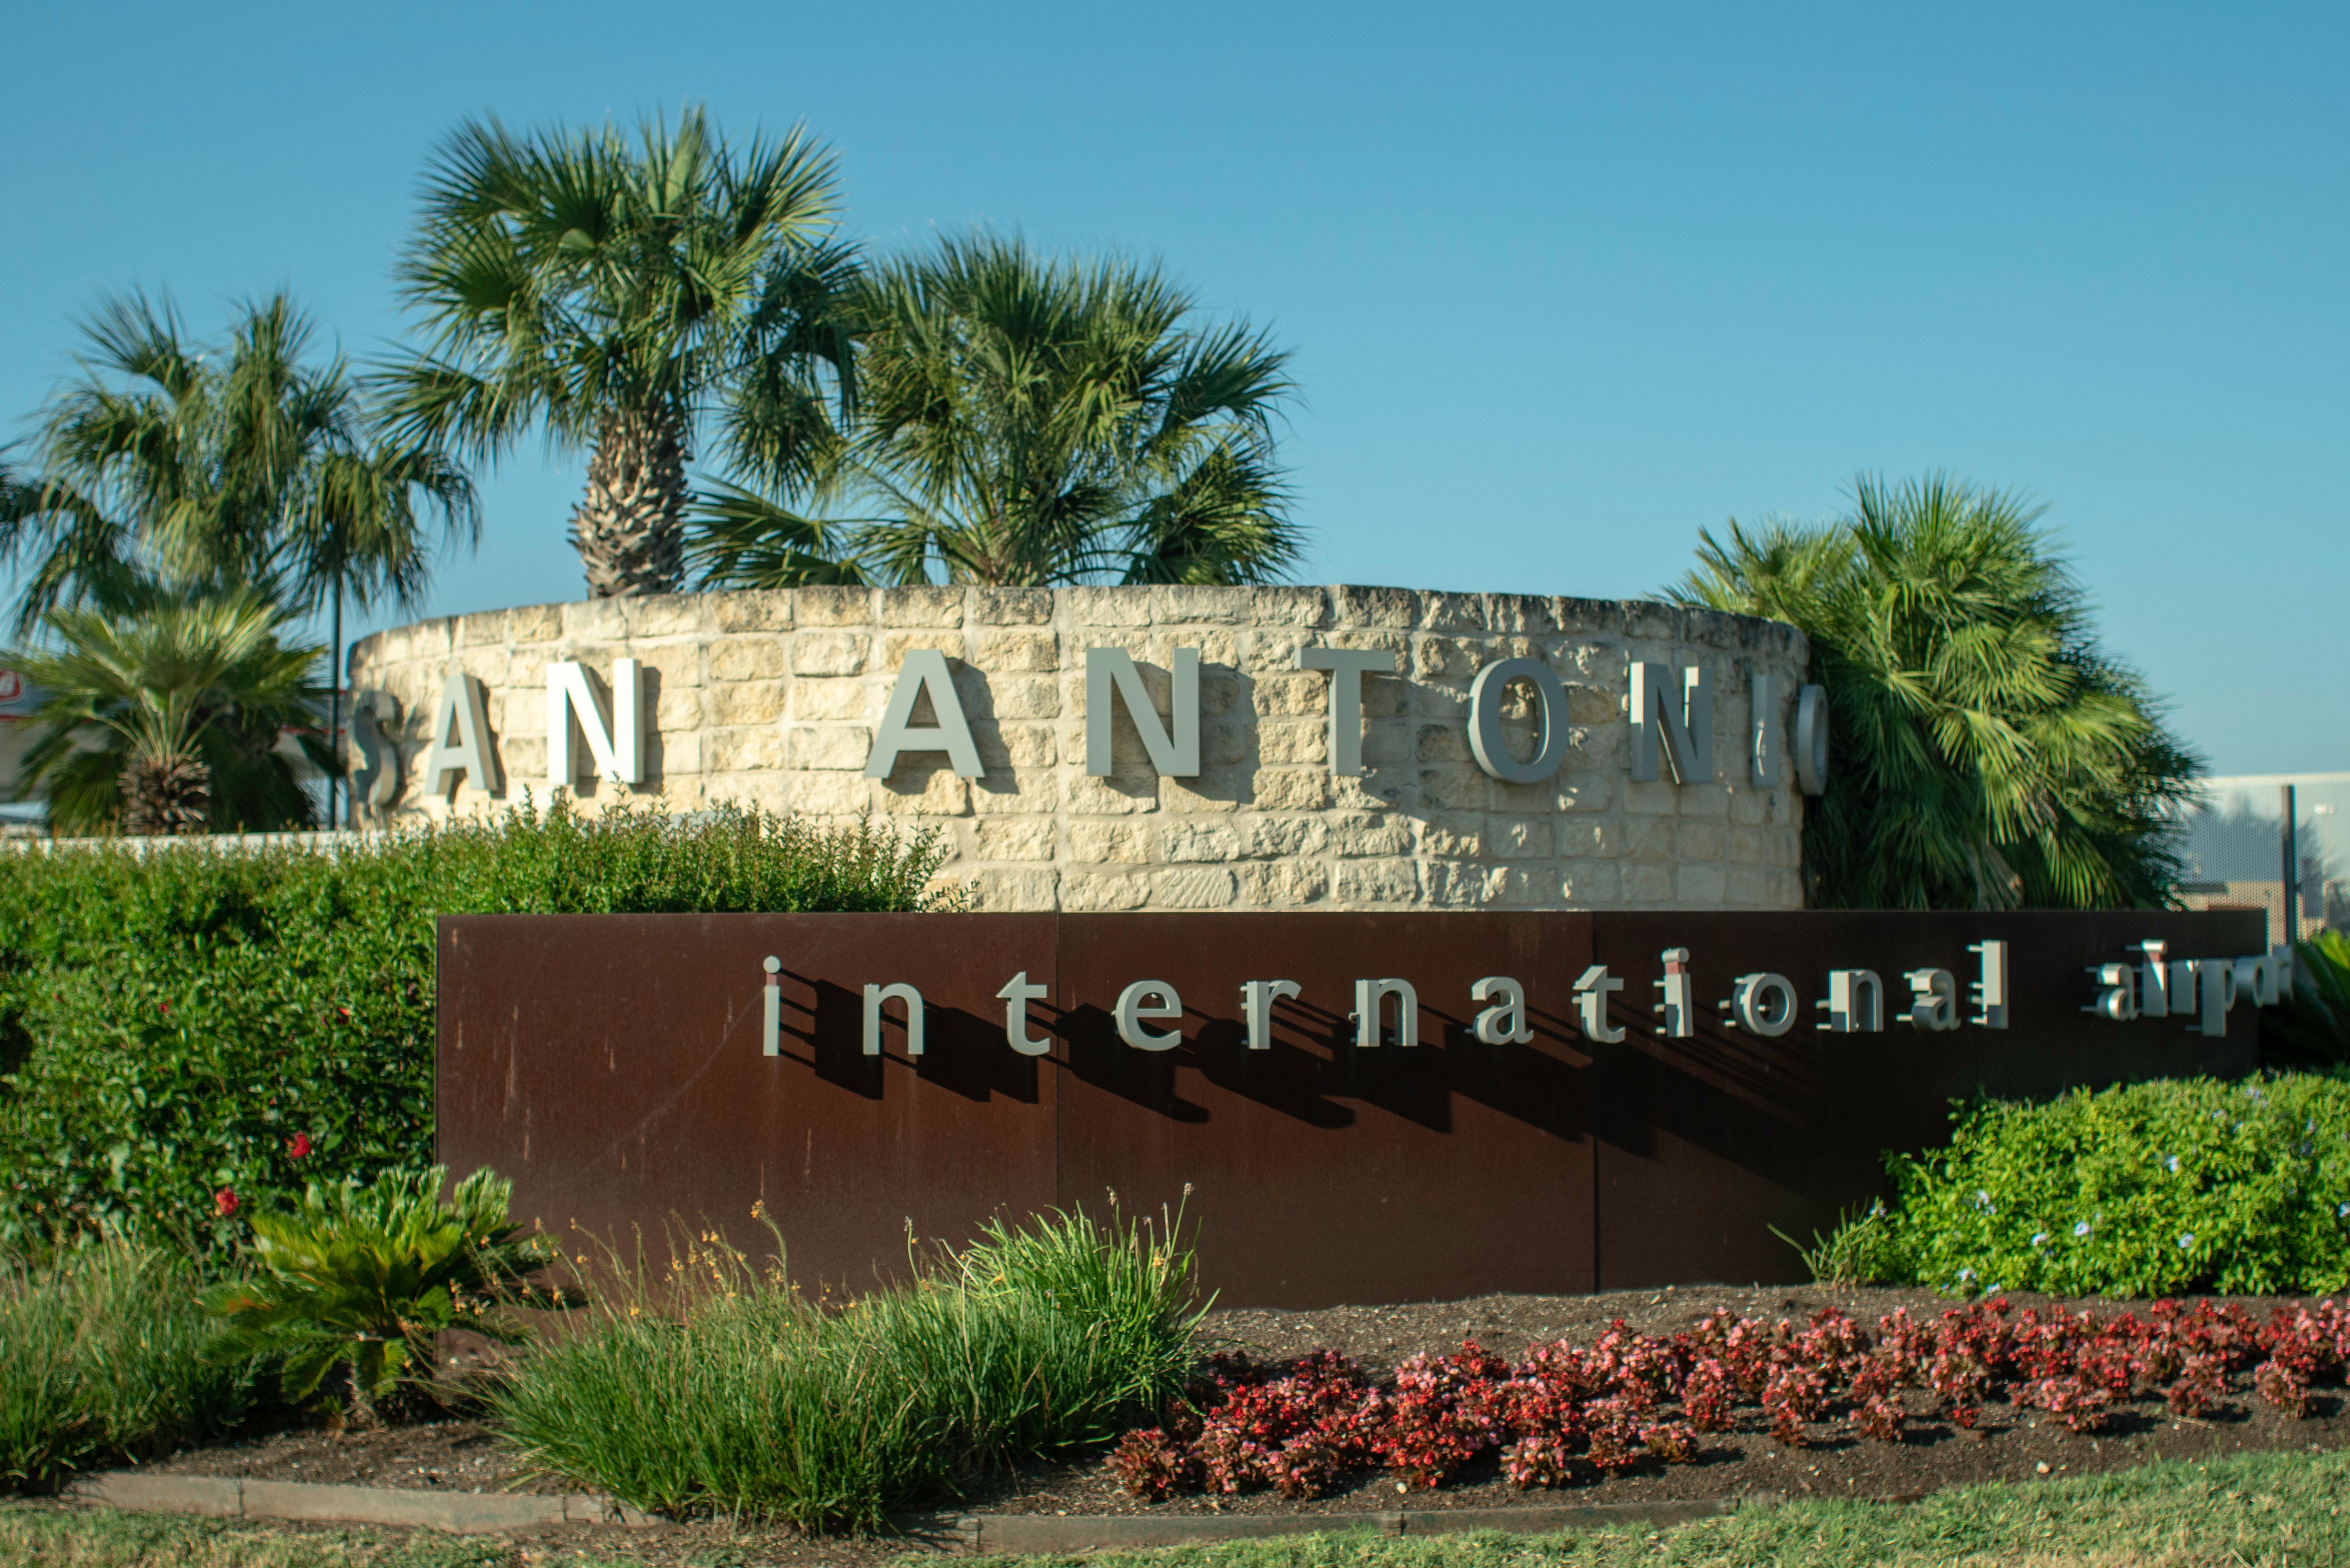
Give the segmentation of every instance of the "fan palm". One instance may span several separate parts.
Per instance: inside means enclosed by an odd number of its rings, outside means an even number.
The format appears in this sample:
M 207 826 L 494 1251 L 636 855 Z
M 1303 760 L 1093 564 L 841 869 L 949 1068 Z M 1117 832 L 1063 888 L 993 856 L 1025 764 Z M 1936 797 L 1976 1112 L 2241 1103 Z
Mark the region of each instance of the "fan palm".
M 494 120 L 465 122 L 437 152 L 428 178 L 424 216 L 399 270 L 408 297 L 436 335 L 429 350 L 383 377 L 394 428 L 428 450 L 448 443 L 492 458 L 537 427 L 561 446 L 590 449 L 586 493 L 570 523 L 592 595 L 671 592 L 682 583 L 689 466 L 702 425 L 717 419 L 731 453 L 758 473 L 792 479 L 834 442 L 822 389 L 846 366 L 847 337 L 827 334 L 825 301 L 853 269 L 845 253 L 816 242 L 835 208 L 831 158 L 799 132 L 733 151 L 695 110 L 677 124 L 649 123 L 632 144 L 614 130 L 517 136 Z M 742 401 L 758 406 L 755 431 L 725 416 Z
M 309 820 L 309 804 L 285 757 L 274 749 L 286 727 L 307 721 L 318 692 L 312 676 L 322 649 L 280 641 L 287 611 L 263 594 L 249 588 L 181 603 L 158 601 L 138 610 L 55 609 L 43 618 L 54 646 L 11 652 L 9 664 L 50 693 L 34 717 L 47 728 L 25 757 L 21 790 L 47 796 L 52 826 L 68 832 L 95 832 L 112 825 L 140 834 L 275 827 Z
M 2167 902 L 2180 873 L 2169 823 L 2199 764 L 2168 731 L 2138 676 L 2097 650 L 2084 590 L 2034 525 L 2043 510 L 2013 494 L 1936 475 L 1898 485 L 1862 477 L 1852 516 L 1825 524 L 1730 524 L 1726 541 L 1702 534 L 1698 566 L 1672 593 L 1680 601 L 1789 621 L 1805 631 L 1834 721 L 1838 760 L 1825 794 L 1806 815 L 1804 857 L 1814 905 L 1865 908 L 2141 907 Z
M 847 311 L 858 338 L 853 424 L 845 448 L 798 493 L 812 502 L 855 496 L 872 515 L 823 523 L 750 492 L 733 491 L 703 505 L 698 545 L 713 585 L 778 587 L 850 571 L 900 582 L 947 580 L 1029 586 L 1086 581 L 1242 583 L 1276 578 L 1297 558 L 1299 545 L 1273 450 L 1272 421 L 1291 392 L 1284 353 L 1245 327 L 1195 324 L 1195 301 L 1154 269 L 1117 263 L 1043 262 L 1017 242 L 982 236 L 943 244 L 935 254 L 875 268 L 848 293 Z

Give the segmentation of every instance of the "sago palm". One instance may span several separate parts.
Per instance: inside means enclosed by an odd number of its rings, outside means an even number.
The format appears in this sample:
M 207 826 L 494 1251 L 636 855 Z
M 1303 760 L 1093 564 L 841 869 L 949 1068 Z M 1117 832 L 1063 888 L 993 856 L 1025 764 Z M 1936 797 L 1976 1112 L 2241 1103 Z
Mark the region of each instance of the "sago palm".
M 848 263 L 818 240 L 835 208 L 831 157 L 799 132 L 733 150 L 696 110 L 676 124 L 649 123 L 632 141 L 614 130 L 517 136 L 494 119 L 465 122 L 437 151 L 428 175 L 423 214 L 398 275 L 432 337 L 427 351 L 382 378 L 394 426 L 419 445 L 499 456 L 530 431 L 542 430 L 561 448 L 589 450 L 587 486 L 570 527 L 593 596 L 671 592 L 682 584 L 689 468 L 704 427 L 715 423 L 731 454 L 768 474 L 790 477 L 833 440 L 822 389 L 847 357 L 846 340 L 806 330 Z M 760 406 L 757 433 L 741 436 L 732 412 L 744 400 Z
M 2016 495 L 1936 475 L 1898 485 L 1862 477 L 1852 515 L 1824 524 L 1730 524 L 1726 540 L 1702 534 L 1699 565 L 1672 593 L 1680 600 L 1788 621 L 1805 631 L 1831 713 L 1835 759 L 1825 793 L 1806 813 L 1804 856 L 1813 904 L 1858 908 L 2143 907 L 2165 903 L 2179 877 L 2170 816 L 2199 765 L 2168 730 L 2138 676 L 2097 650 L 2085 593 L 2034 524 L 2043 511 Z
M 1291 392 L 1284 352 L 1244 326 L 1200 323 L 1192 298 L 1154 269 L 1123 264 L 1043 260 L 1017 242 L 982 236 L 943 243 L 934 253 L 875 268 L 849 293 L 847 308 L 858 341 L 852 424 L 837 463 L 814 471 L 790 508 L 738 490 L 705 505 L 700 545 L 714 585 L 777 587 L 850 571 L 901 583 L 944 579 L 1022 587 L 1078 582 L 1247 583 L 1279 577 L 1299 555 L 1271 427 Z M 862 514 L 818 522 L 811 514 L 838 500 Z
M 321 649 L 281 641 L 286 612 L 257 591 L 243 590 L 182 603 L 162 602 L 130 610 L 57 609 L 44 618 L 49 644 L 8 654 L 10 665 L 49 693 L 35 717 L 46 729 L 25 757 L 23 788 L 48 798 L 51 826 L 67 832 L 96 832 L 113 825 L 134 834 L 269 828 L 308 822 L 309 805 L 277 744 L 285 727 L 307 722 L 319 691 L 314 679 Z

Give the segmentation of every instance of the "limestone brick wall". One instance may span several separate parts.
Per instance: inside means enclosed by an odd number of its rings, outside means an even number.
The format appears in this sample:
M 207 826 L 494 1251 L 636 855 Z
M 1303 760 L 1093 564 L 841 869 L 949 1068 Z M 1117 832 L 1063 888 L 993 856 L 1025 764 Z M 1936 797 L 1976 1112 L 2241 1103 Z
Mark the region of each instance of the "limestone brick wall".
M 1799 908 L 1800 801 L 1790 765 L 1767 787 L 1750 783 L 1749 676 L 1769 673 L 1790 708 L 1808 659 L 1802 634 L 1775 623 L 1650 603 L 1359 587 L 993 589 L 953 587 L 699 594 L 538 606 L 428 621 L 377 634 L 352 649 L 352 685 L 397 698 L 401 774 L 390 820 L 469 812 L 546 794 L 546 679 L 549 661 L 577 659 L 605 679 L 619 657 L 644 666 L 646 783 L 573 786 L 587 804 L 635 793 L 680 811 L 733 799 L 844 822 L 861 813 L 942 831 L 954 854 L 946 872 L 983 909 Z M 1202 773 L 1193 778 L 1159 777 L 1120 704 L 1109 777 L 1085 773 L 1085 649 L 1104 645 L 1130 651 L 1164 713 L 1174 649 L 1200 650 Z M 1508 785 L 1480 771 L 1468 746 L 1470 682 L 1487 661 L 1526 654 L 1546 660 L 1566 684 L 1571 742 L 1561 771 L 1543 784 Z M 1715 783 L 1631 782 L 1627 670 L 1639 659 L 1704 667 L 1713 694 Z M 964 780 L 937 753 L 910 753 L 886 780 L 862 772 L 906 650 L 943 650 L 986 772 Z M 504 775 L 501 801 L 465 783 L 450 798 L 427 796 L 421 775 L 435 701 L 452 669 L 485 683 L 489 730 Z M 1334 777 L 1327 763 L 1327 674 L 1299 668 L 1300 649 L 1315 645 L 1392 650 L 1404 673 L 1364 678 L 1364 775 Z M 1512 711 L 1517 755 L 1534 749 L 1532 716 Z

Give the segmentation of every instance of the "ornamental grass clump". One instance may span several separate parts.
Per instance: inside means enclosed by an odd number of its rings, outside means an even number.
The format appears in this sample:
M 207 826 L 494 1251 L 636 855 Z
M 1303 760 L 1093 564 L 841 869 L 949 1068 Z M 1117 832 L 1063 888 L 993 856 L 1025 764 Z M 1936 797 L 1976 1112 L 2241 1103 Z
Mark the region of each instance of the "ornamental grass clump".
M 1892 1211 L 1850 1221 L 1809 1257 L 1834 1260 L 1848 1283 L 1918 1283 L 1960 1296 L 2003 1290 L 2145 1297 L 2207 1291 L 2254 1294 L 2335 1293 L 2350 1285 L 2350 1082 L 2330 1075 L 2282 1074 L 2232 1083 L 2206 1079 L 2148 1082 L 2095 1093 L 2080 1089 L 2043 1105 L 1984 1101 L 1962 1111 L 1948 1148 L 1890 1161 L 1900 1200 Z
M 1191 1254 L 1162 1227 L 1059 1216 L 1016 1227 L 991 1224 L 973 1249 L 931 1260 L 912 1282 L 829 1310 L 790 1286 L 779 1262 L 764 1269 L 711 1232 L 691 1242 L 668 1274 L 607 1266 L 579 1331 L 550 1340 L 526 1359 L 494 1400 L 495 1422 L 542 1470 L 594 1484 L 633 1507 L 677 1517 L 707 1514 L 786 1521 L 809 1530 L 876 1526 L 894 1508 L 976 1470 L 1114 1437 L 1125 1415 L 1164 1399 L 1180 1381 L 1193 1324 Z
M 221 1365 L 203 1355 L 210 1328 L 195 1300 L 197 1277 L 185 1258 L 111 1236 L 53 1252 L 41 1265 L 19 1262 L 0 1269 L 0 1487 L 41 1488 L 96 1461 L 147 1456 L 225 1433 L 237 1424 L 250 1406 L 253 1378 L 249 1364 Z

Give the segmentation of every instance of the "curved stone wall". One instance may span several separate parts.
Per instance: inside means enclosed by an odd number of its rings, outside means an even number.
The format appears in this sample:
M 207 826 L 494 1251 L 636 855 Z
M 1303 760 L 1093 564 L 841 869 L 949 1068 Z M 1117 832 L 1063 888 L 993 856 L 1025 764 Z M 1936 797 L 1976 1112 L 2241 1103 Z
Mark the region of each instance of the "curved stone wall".
M 590 777 L 600 758 L 584 724 L 569 742 L 583 802 L 655 794 L 672 811 L 733 799 L 843 821 L 863 813 L 943 830 L 955 856 L 944 877 L 969 885 L 977 909 L 1798 908 L 1801 805 L 1791 743 L 1808 649 L 1800 631 L 1776 623 L 1650 603 L 1356 587 L 993 589 L 945 587 L 684 595 L 528 607 L 421 622 L 362 639 L 350 653 L 360 797 L 376 821 L 447 815 L 548 794 L 549 667 L 578 663 L 556 682 L 624 716 L 631 680 L 640 711 L 636 785 Z M 914 649 L 938 649 L 976 757 L 904 750 L 883 778 L 865 774 L 903 672 Z M 1650 718 L 1646 742 L 1667 759 L 1652 783 L 1635 780 L 1643 738 L 1627 709 L 1638 666 L 1650 686 L 1703 672 L 1689 724 L 1700 732 L 1711 709 L 1711 778 L 1673 782 L 1693 752 Z M 1106 775 L 1088 771 L 1088 649 L 1127 654 L 1154 709 L 1144 734 L 1123 697 L 1110 702 Z M 1309 649 L 1368 650 L 1399 671 L 1360 676 L 1360 774 L 1334 769 L 1332 691 L 1349 678 L 1303 664 Z M 1555 672 L 1556 683 L 1491 681 L 1488 766 L 1471 750 L 1471 716 L 1479 670 L 1517 657 Z M 1565 757 L 1540 783 L 1504 782 L 1545 747 L 1537 701 L 1559 703 Z M 1188 649 L 1197 656 L 1197 771 L 1159 770 L 1181 738 Z M 432 778 L 436 720 L 444 749 L 472 738 L 480 767 Z M 909 715 L 919 742 L 949 720 L 925 688 Z M 1121 691 L 1115 653 L 1095 657 L 1097 691 Z

